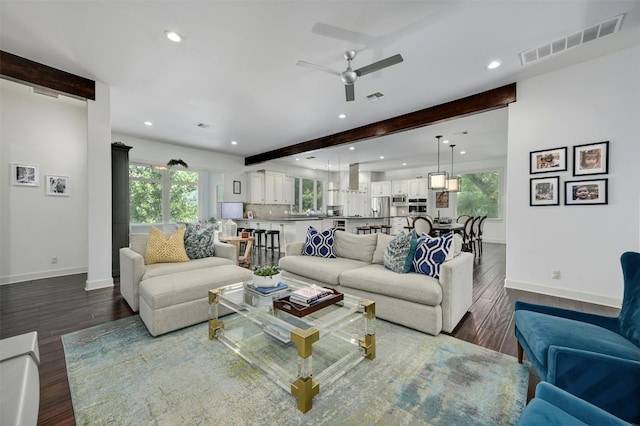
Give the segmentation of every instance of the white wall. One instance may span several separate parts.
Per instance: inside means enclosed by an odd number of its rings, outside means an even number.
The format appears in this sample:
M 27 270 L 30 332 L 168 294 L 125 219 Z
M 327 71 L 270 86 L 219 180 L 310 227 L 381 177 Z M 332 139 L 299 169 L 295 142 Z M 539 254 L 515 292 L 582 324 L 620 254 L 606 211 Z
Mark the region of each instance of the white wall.
M 640 47 L 635 47 L 565 69 L 519 82 L 517 89 L 517 101 L 509 107 L 509 142 L 507 177 L 509 202 L 507 206 L 507 243 L 506 286 L 615 306 L 619 306 L 623 292 L 623 284 L 619 258 L 624 251 L 640 251 L 640 166 Z M 609 179 L 609 205 L 564 206 L 564 181 L 581 179 L 572 175 L 572 145 L 610 140 L 609 174 L 600 176 Z M 563 146 L 568 146 L 569 170 L 565 172 L 529 175 L 529 152 Z M 560 175 L 561 206 L 529 207 L 529 178 Z M 551 270 L 560 270 L 560 280 L 551 280 Z
M 0 141 L 2 146 L 0 162 L 0 182 L 2 194 L 0 208 L 0 284 L 86 272 L 88 239 L 87 232 L 88 203 L 87 194 L 87 103 L 62 96 L 58 99 L 32 93 L 28 86 L 0 79 Z M 10 165 L 13 161 L 39 166 L 39 187 L 12 186 Z M 70 197 L 46 196 L 44 182 L 47 174 L 58 174 L 70 177 Z M 57 256 L 57 264 L 52 264 L 50 259 Z

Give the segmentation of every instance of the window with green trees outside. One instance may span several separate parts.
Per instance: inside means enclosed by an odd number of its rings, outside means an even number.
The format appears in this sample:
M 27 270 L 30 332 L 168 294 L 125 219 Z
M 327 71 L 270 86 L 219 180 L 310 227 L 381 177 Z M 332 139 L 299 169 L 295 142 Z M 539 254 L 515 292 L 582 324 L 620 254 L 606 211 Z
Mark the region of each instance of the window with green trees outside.
M 460 175 L 461 187 L 461 191 L 457 193 L 457 215 L 482 216 L 486 216 L 489 218 L 499 218 L 500 212 L 500 171 L 489 171 L 485 172 L 462 174 Z

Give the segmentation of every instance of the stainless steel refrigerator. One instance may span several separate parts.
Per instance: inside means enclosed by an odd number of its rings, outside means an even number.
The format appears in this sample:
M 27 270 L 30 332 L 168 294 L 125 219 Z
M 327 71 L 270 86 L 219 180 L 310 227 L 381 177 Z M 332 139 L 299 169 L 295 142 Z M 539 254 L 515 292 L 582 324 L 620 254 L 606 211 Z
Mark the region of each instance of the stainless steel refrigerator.
M 391 197 L 387 196 L 381 197 L 371 197 L 371 216 L 376 217 L 388 219 L 390 215 Z

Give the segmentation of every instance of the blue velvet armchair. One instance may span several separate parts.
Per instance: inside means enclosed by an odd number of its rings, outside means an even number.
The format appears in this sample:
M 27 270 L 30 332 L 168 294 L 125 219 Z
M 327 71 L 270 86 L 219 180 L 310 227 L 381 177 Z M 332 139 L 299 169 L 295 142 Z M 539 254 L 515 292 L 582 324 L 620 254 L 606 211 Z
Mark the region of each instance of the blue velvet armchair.
M 609 426 L 628 426 L 628 423 L 599 408 L 564 391 L 546 382 L 541 382 L 537 385 L 535 398 L 530 401 L 518 422 L 516 426 L 561 426 L 586 425 Z
M 628 422 L 640 424 L 640 253 L 626 252 L 621 257 L 624 285 L 623 305 L 618 317 L 608 317 L 552 307 L 519 302 L 515 303 L 515 333 L 518 343 L 518 361 L 522 363 L 523 351 L 531 362 L 541 380 L 546 381 Z

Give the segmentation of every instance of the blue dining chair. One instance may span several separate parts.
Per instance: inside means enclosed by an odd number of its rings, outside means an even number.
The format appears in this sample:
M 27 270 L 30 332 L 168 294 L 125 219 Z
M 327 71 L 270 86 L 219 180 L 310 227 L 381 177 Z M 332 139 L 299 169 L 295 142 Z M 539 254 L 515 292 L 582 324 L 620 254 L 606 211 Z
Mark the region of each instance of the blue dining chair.
M 535 398 L 528 403 L 516 426 L 558 426 L 587 425 L 610 426 L 624 426 L 629 424 L 607 412 L 565 391 L 546 382 L 540 382 L 536 388 Z
M 522 363 L 523 353 L 527 356 L 540 378 L 628 422 L 640 424 L 640 253 L 626 252 L 621 257 L 624 285 L 623 305 L 618 317 L 610 317 L 521 302 L 515 303 L 515 333 L 518 343 L 518 361 Z

